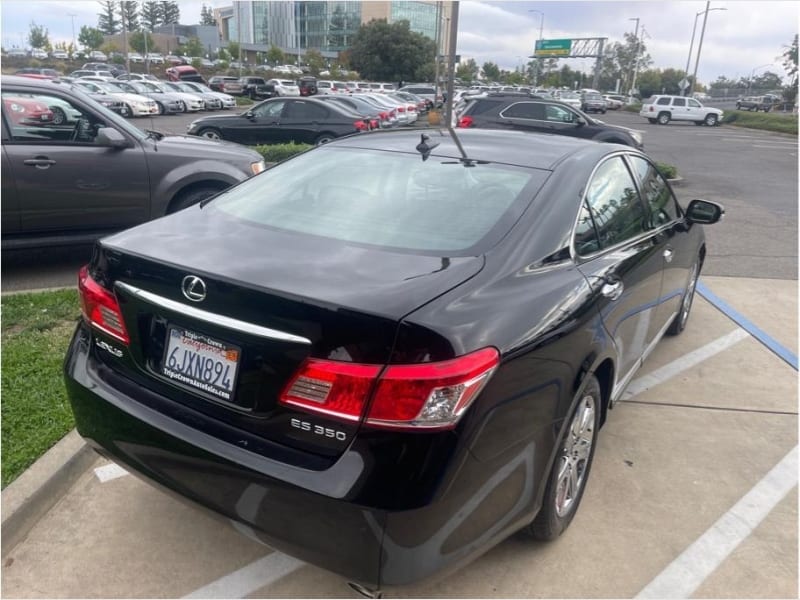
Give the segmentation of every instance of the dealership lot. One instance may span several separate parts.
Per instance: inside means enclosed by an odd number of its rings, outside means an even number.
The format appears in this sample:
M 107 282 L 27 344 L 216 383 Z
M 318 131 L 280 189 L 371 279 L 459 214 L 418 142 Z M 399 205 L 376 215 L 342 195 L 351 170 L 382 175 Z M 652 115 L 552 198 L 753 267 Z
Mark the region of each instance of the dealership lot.
M 796 370 L 705 299 L 698 298 L 688 328 L 681 337 L 665 339 L 646 363 L 601 432 L 597 456 L 584 503 L 571 528 L 556 543 L 539 544 L 513 536 L 468 567 L 439 581 L 385 591 L 389 597 L 633 597 L 650 585 L 678 585 L 667 567 L 700 538 L 700 552 L 685 559 L 700 567 L 694 574 L 680 570 L 679 582 L 693 586 L 688 595 L 696 597 L 797 597 L 797 385 Z M 3 572 L 4 595 L 15 597 L 355 597 L 339 577 L 274 552 L 244 537 L 229 524 L 212 518 L 156 490 L 100 458 L 5 560 Z M 705 287 L 793 354 L 797 352 L 797 282 L 703 277 Z M 763 311 L 763 296 L 768 296 L 774 309 Z M 778 464 L 776 473 L 759 483 Z

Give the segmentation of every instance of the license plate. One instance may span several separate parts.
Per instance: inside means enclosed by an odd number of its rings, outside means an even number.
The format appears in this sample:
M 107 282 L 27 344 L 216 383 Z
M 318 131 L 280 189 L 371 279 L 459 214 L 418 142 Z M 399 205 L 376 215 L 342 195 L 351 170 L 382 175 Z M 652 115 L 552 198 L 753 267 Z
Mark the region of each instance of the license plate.
M 230 401 L 233 395 L 240 354 L 239 348 L 198 333 L 176 327 L 169 327 L 166 348 L 162 370 L 164 376 L 186 386 L 205 392 L 222 399 Z

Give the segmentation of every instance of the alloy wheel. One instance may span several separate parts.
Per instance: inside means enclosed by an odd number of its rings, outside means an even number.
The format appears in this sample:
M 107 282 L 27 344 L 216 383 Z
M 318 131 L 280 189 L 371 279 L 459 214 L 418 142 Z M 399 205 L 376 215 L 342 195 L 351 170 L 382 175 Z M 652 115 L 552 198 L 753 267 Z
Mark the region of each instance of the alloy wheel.
M 594 440 L 595 416 L 596 406 L 595 399 L 591 394 L 587 394 L 581 400 L 575 412 L 569 428 L 566 434 L 559 460 L 555 499 L 555 512 L 560 517 L 564 517 L 572 510 L 576 500 L 580 497 L 580 493 L 583 486 Z
M 695 292 L 696 285 L 698 278 L 698 265 L 695 263 L 692 270 L 689 283 L 682 303 L 680 320 L 681 318 L 681 328 L 684 327 L 689 316 Z

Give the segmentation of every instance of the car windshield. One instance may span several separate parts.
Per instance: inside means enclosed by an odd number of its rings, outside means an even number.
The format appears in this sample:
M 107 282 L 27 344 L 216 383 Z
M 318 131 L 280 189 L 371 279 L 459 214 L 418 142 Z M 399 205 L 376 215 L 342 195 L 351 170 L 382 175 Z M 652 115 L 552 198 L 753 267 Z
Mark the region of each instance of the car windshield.
M 118 93 L 125 92 L 125 90 L 117 85 L 112 83 L 106 82 L 95 82 L 97 86 L 106 91 L 110 93 Z
M 139 93 L 164 93 L 159 89 L 157 87 L 140 82 L 136 81 L 128 83 Z
M 423 253 L 466 255 L 484 252 L 501 238 L 517 219 L 546 177 L 546 172 L 507 165 L 484 164 L 468 169 L 457 161 L 433 157 L 423 161 L 419 155 L 358 148 L 346 148 L 327 146 L 298 156 L 238 186 L 218 197 L 211 205 L 214 209 L 255 225 L 349 242 Z
M 578 94 L 571 92 L 563 92 L 559 95 L 560 99 L 579 99 L 579 98 Z
M 296 85 L 294 81 L 286 80 L 280 80 L 279 83 L 283 86 L 292 86 Z
M 173 84 L 173 87 L 181 91 L 191 93 L 196 93 L 197 90 L 196 90 L 184 83 L 179 83 L 181 84 Z

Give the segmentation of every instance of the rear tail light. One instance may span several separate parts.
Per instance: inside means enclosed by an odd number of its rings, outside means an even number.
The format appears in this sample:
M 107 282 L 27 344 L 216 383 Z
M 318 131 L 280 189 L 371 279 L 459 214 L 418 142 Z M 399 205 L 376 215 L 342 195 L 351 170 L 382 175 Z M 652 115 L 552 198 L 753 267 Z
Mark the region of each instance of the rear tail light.
M 306 359 L 279 397 L 282 404 L 348 421 L 358 421 L 364 413 L 371 393 L 372 399 L 365 422 L 373 427 L 413 430 L 424 429 L 452 429 L 487 383 L 499 363 L 499 352 L 493 348 L 486 348 L 451 360 L 432 363 L 382 366 L 346 363 L 316 359 Z
M 408 109 L 409 112 L 416 112 L 416 107 L 414 106 L 409 106 Z
M 84 266 L 80 269 L 78 277 L 78 285 L 83 315 L 87 323 L 126 345 L 130 344 L 129 339 L 124 323 L 119 304 L 114 294 L 101 286 L 89 275 L 88 266 Z
M 369 129 L 369 125 L 362 120 L 360 120 L 355 122 L 354 123 L 355 128 L 359 131 L 368 131 Z
M 378 115 L 381 120 L 388 120 L 389 118 L 389 114 L 386 112 L 380 112 L 379 115 Z
M 371 119 L 373 120 L 370 120 L 370 127 L 373 129 L 378 129 L 380 128 L 380 124 L 379 120 L 375 119 Z
M 398 113 L 399 112 L 402 113 L 406 112 L 406 111 L 405 107 L 401 107 L 403 106 L 397 108 Z
M 457 124 L 457 127 L 461 128 L 465 128 L 472 127 L 474 124 L 474 120 L 469 116 L 465 116 L 460 118 Z
M 654 107 L 655 106 L 651 105 L 649 107 L 649 112 L 654 112 Z

